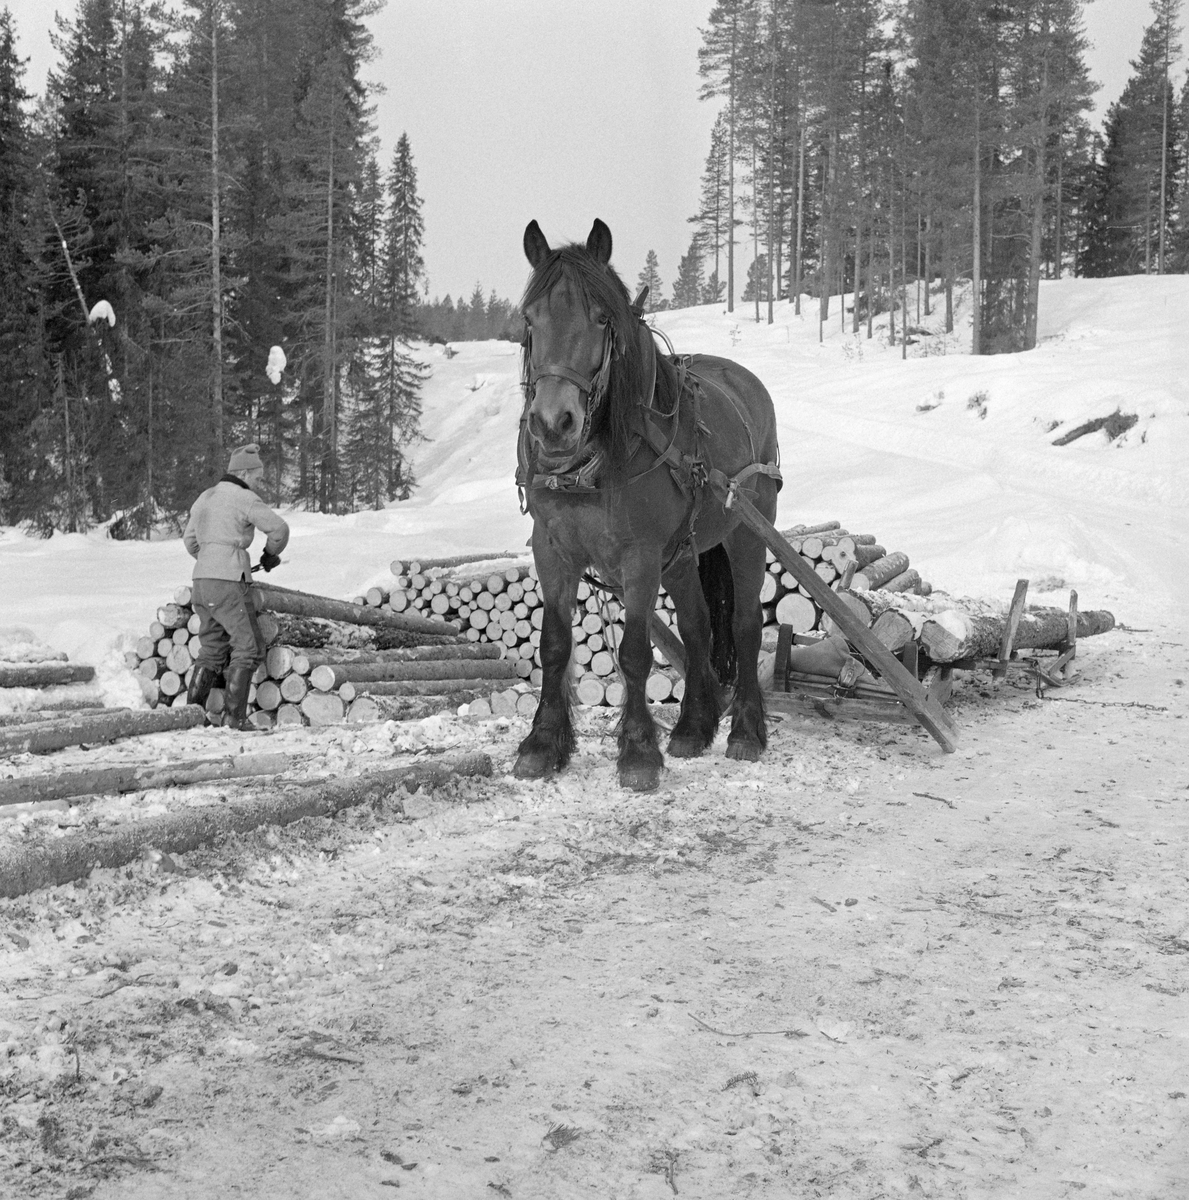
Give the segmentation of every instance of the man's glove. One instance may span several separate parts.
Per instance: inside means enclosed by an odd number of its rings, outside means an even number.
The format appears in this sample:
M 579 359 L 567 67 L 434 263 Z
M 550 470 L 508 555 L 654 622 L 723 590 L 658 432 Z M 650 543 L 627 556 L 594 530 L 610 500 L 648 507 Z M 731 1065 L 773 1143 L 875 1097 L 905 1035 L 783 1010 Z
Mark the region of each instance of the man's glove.
M 266 550 L 261 553 L 260 566 L 265 572 L 269 572 L 275 567 L 279 565 L 282 561 L 279 555 L 273 554 Z

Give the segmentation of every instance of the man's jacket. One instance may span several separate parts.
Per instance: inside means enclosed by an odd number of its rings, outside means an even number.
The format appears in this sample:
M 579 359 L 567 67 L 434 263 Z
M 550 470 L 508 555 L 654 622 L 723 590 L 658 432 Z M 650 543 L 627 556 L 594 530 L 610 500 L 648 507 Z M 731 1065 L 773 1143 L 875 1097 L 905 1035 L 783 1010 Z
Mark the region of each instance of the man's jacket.
M 268 534 L 264 550 L 278 556 L 289 540 L 289 528 L 286 522 L 241 481 L 228 474 L 200 495 L 192 507 L 183 539 L 186 549 L 197 560 L 193 572 L 193 579 L 206 578 L 232 580 L 251 580 L 251 565 L 248 551 L 257 528 Z

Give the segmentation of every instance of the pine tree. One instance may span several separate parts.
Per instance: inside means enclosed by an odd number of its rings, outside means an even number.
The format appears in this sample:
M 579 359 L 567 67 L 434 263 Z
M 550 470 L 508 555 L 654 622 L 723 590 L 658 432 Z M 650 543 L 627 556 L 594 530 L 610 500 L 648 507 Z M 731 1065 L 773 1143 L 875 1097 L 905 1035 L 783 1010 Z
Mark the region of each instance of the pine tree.
M 688 219 L 696 228 L 707 264 L 713 259 L 712 279 L 719 280 L 728 240 L 727 215 L 730 197 L 728 183 L 728 143 L 729 130 L 726 113 L 719 112 L 712 130 L 710 151 L 707 157 L 701 183 L 701 193 L 698 213 Z M 736 225 L 743 223 L 737 220 Z
M 645 312 L 657 311 L 662 303 L 662 283 L 659 268 L 659 261 L 655 251 L 651 249 L 647 253 L 645 265 L 638 277 L 637 284 L 637 292 L 644 287 L 649 288 L 645 303 Z
M 36 170 L 27 105 L 31 98 L 23 86 L 24 64 L 17 52 L 15 25 L 8 9 L 0 11 L 0 358 L 5 368 L 0 381 L 0 523 L 9 524 L 30 520 L 44 530 L 52 529 L 60 480 L 52 462 L 61 460 L 61 445 L 56 434 L 62 424 L 51 408 L 45 375 L 39 307 L 45 279 L 37 247 L 43 229 L 38 214 Z
M 767 299 L 769 280 L 768 262 L 765 255 L 761 254 L 749 266 L 746 286 L 742 297 L 743 301 L 763 301 Z
M 673 308 L 686 308 L 695 306 L 702 303 L 703 284 L 701 250 L 696 235 L 691 241 L 688 251 L 680 260 L 678 275 L 674 285 L 672 304 Z
M 407 133 L 402 132 L 397 144 L 387 182 L 389 201 L 387 232 L 388 262 L 387 285 L 393 293 L 393 307 L 408 315 L 417 301 L 419 283 L 423 281 L 425 272 L 422 250 L 424 235 L 424 222 L 421 213 L 422 201 L 417 190 L 417 176 Z
M 1174 100 L 1169 67 L 1181 54 L 1178 0 L 1154 0 L 1152 8 L 1155 19 L 1144 32 L 1139 58 L 1131 63 L 1134 73 L 1120 97 L 1108 110 L 1105 126 L 1105 141 L 1090 199 L 1090 237 L 1080 267 L 1085 274 L 1099 276 L 1158 271 L 1170 237 L 1177 239 L 1170 222 L 1175 210 L 1168 201 L 1182 162 L 1183 136 L 1181 110 Z

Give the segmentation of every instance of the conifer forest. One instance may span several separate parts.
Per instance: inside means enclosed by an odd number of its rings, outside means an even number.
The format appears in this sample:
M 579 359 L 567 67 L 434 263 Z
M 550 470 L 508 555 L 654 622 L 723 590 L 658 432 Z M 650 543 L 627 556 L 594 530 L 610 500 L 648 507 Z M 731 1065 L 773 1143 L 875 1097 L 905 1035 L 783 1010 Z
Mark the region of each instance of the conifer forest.
M 382 505 L 411 494 L 425 364 L 417 342 L 521 336 L 517 308 L 477 283 L 470 298 L 427 297 L 422 206 L 410 139 L 379 145 L 363 68 L 376 52 L 366 23 L 380 0 L 80 0 L 73 18 L 57 18 L 54 63 L 42 97 L 27 92 L 16 22 L 0 10 L 0 521 L 46 532 L 108 525 L 113 536 L 141 537 L 183 515 L 229 447 L 251 440 L 260 444 L 271 498 L 331 513 Z M 870 337 L 875 314 L 892 312 L 891 337 L 907 338 L 908 293 L 919 286 L 952 327 L 959 282 L 973 286 L 973 353 L 1025 352 L 1036 344 L 1040 279 L 1189 271 L 1189 87 L 1180 71 L 1179 0 L 1156 0 L 1129 82 L 1097 131 L 1089 121 L 1095 87 L 1085 63 L 1084 0 L 718 0 L 707 14 L 698 57 L 702 98 L 717 109 L 686 252 L 668 289 L 652 251 L 639 275 L 651 309 L 720 302 L 763 321 L 786 302 L 824 321 L 833 318 Z

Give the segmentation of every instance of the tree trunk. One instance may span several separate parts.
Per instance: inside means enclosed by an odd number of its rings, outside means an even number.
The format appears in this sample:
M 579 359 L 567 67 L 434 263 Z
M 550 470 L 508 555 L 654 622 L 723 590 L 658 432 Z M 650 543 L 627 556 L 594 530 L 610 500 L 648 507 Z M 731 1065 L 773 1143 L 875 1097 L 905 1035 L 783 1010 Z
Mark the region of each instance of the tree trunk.
M 277 587 L 266 584 L 257 583 L 253 586 L 262 607 L 277 612 L 312 618 L 323 618 L 355 624 L 412 632 L 442 635 L 457 634 L 455 627 L 446 623 L 404 613 L 393 613 L 386 610 Z
M 52 685 L 88 682 L 94 679 L 95 669 L 91 666 L 55 662 L 51 663 L 0 665 L 0 687 L 47 687 Z
M 213 759 L 183 761 L 161 765 L 124 765 L 39 775 L 0 781 L 0 806 L 90 795 L 111 795 L 218 780 L 280 774 L 293 768 L 295 760 L 289 752 L 258 755 L 237 755 Z
M 421 786 L 439 786 L 458 776 L 491 776 L 492 764 L 487 754 L 470 754 L 415 766 L 370 773 L 345 780 L 318 780 L 296 783 L 242 801 L 188 808 L 184 811 L 132 822 L 106 834 L 73 834 L 42 847 L 17 847 L 0 853 L 0 896 L 12 898 L 40 888 L 86 878 L 95 867 L 120 867 L 136 860 L 148 847 L 170 854 L 186 853 L 230 834 L 247 832 L 265 825 L 284 825 L 308 817 L 329 817 L 346 808 L 364 805 L 378 806 L 400 795 L 401 788 L 411 792 Z
M 500 681 L 485 677 L 474 676 L 469 678 L 384 680 L 360 682 L 355 685 L 357 695 L 380 696 L 416 696 L 451 695 L 466 691 L 489 693 L 498 688 Z M 516 679 L 514 675 L 506 678 L 509 685 Z
M 981 355 L 982 292 L 981 244 L 982 240 L 981 223 L 981 155 L 979 93 L 976 85 L 975 94 L 975 121 L 972 232 L 972 304 L 973 312 L 972 355 Z
M 221 258 L 221 231 L 219 119 L 218 70 L 218 0 L 211 0 L 210 8 L 211 30 L 211 211 L 212 231 L 211 235 L 212 337 L 212 392 L 211 399 L 213 432 L 216 456 L 222 462 L 224 450 L 223 415 L 223 354 L 222 331 Z
M 410 681 L 466 679 L 519 679 L 513 661 L 502 659 L 474 660 L 468 659 L 410 662 L 354 663 L 316 666 L 310 673 L 310 684 L 319 691 L 327 692 L 335 690 L 346 682 L 361 684 L 391 681 Z
M 934 616 L 923 625 L 919 641 L 934 662 L 950 662 L 972 657 L 998 657 L 1008 620 L 1006 616 L 975 616 L 952 610 Z M 1069 617 L 1065 610 L 1051 609 L 1031 609 L 1021 615 L 1012 648 L 1021 649 L 1056 648 L 1066 643 Z M 1105 611 L 1085 611 L 1077 614 L 1077 636 L 1081 638 L 1109 631 L 1116 624 L 1112 613 Z
M 362 664 L 408 663 L 477 660 L 498 660 L 502 657 L 500 644 L 465 642 L 453 645 L 422 646 L 390 650 L 327 650 L 303 655 L 310 669 L 322 666 L 332 666 Z
M 202 724 L 204 719 L 203 709 L 195 704 L 147 711 L 113 710 L 100 715 L 82 716 L 42 722 L 32 726 L 18 726 L 0 730 L 0 756 L 28 753 L 41 753 L 83 743 L 103 743 L 117 738 L 190 728 Z

